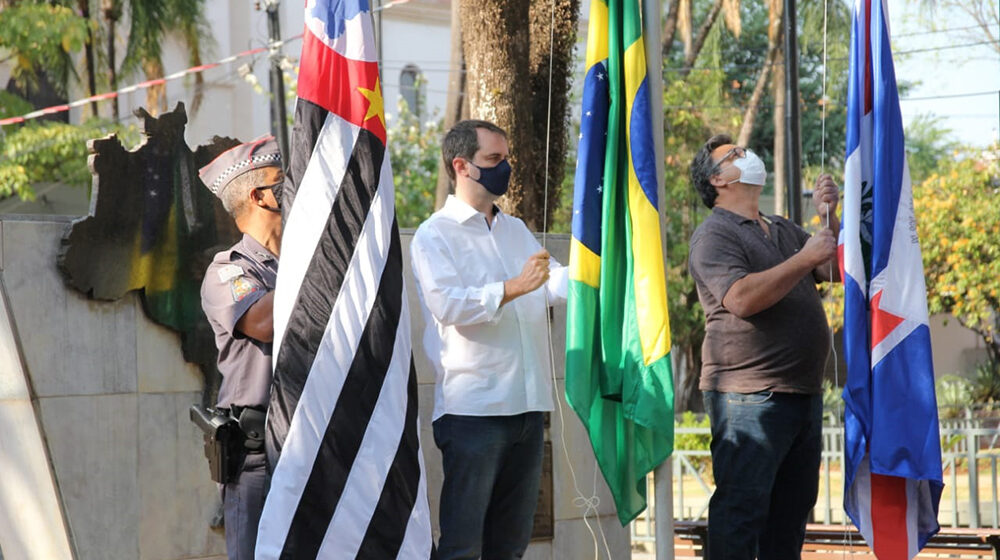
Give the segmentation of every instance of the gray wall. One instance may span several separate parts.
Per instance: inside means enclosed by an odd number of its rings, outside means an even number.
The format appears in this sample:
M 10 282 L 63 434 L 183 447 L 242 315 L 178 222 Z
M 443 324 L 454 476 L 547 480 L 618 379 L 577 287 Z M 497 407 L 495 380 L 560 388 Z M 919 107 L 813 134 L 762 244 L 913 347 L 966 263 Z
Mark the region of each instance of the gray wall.
M 218 504 L 217 486 L 209 480 L 199 432 L 188 420 L 187 407 L 201 398 L 202 376 L 196 367 L 183 361 L 178 336 L 146 319 L 135 293 L 117 302 L 95 302 L 65 288 L 55 265 L 60 239 L 70 219 L 0 216 L 0 379 L 0 546 L 6 559 L 172 559 L 221 558 L 224 552 L 223 536 L 208 526 Z M 592 557 L 594 544 L 582 519 L 584 511 L 573 503 L 577 495 L 567 463 L 568 453 L 585 498 L 597 491 L 601 525 L 614 559 L 629 557 L 629 536 L 616 520 L 612 498 L 600 476 L 596 478 L 591 446 L 577 418 L 561 399 L 565 313 L 561 308 L 555 314 L 552 330 L 559 395 L 566 421 L 564 428 L 558 409 L 552 416 L 555 539 L 533 542 L 527 554 L 528 559 Z M 440 455 L 433 443 L 430 421 L 433 401 L 433 373 L 419 344 L 424 324 L 409 272 L 409 231 L 403 237 L 421 409 L 421 437 L 427 467 L 429 500 L 436 525 L 441 477 Z M 549 236 L 546 243 L 555 257 L 566 263 L 569 245 L 567 236 Z
M 44 528 L 34 523 L 0 527 L 0 543 L 8 560 L 19 558 L 67 558 L 65 550 L 42 554 L 38 531 L 54 531 L 61 526 L 76 559 L 159 559 L 219 557 L 224 551 L 222 538 L 208 527 L 218 500 L 218 490 L 208 478 L 198 430 L 188 421 L 187 407 L 201 399 L 202 377 L 198 369 L 182 359 L 178 336 L 146 319 L 135 293 L 117 302 L 95 302 L 65 288 L 55 265 L 60 240 L 69 221 L 5 219 L 0 220 L 3 253 L 2 278 L 27 383 L 30 388 L 35 422 L 41 428 L 48 465 L 39 463 L 38 454 L 13 466 L 5 461 L 0 479 L 6 488 L 13 469 L 25 477 L 50 470 L 52 480 L 28 495 L 56 495 L 58 515 L 47 510 L 48 522 Z M 8 424 L 0 419 L 0 434 L 22 433 L 25 424 Z M 29 501 L 0 502 L 0 510 L 32 507 Z M 15 552 L 15 543 L 23 541 L 36 548 L 25 555 Z M 6 382 L 18 373 L 5 368 L 0 374 Z

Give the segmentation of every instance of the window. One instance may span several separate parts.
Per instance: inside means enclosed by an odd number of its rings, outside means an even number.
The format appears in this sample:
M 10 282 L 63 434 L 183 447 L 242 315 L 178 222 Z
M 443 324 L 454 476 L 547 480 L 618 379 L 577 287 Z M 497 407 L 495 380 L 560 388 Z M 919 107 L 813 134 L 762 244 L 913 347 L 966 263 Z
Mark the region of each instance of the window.
M 418 67 L 412 64 L 408 64 L 400 73 L 400 94 L 402 98 L 406 103 L 409 111 L 417 118 L 418 122 L 422 121 L 423 113 L 424 80 Z

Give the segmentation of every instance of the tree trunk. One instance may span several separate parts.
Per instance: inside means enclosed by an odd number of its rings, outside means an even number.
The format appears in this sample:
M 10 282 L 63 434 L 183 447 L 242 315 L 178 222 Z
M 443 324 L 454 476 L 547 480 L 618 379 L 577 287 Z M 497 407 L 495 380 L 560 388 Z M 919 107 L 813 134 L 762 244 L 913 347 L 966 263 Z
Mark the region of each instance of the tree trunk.
M 533 192 L 525 191 L 520 214 L 532 231 L 545 231 L 551 223 L 552 215 L 559 200 L 566 168 L 565 159 L 570 144 L 568 136 L 569 91 L 573 69 L 572 52 L 576 40 L 579 0 L 534 0 L 530 9 L 530 47 L 529 54 L 531 130 L 530 135 L 533 142 L 530 151 L 538 163 L 532 166 L 534 176 L 529 182 L 536 187 Z
M 678 12 L 678 30 L 680 31 L 683 45 L 683 51 L 686 59 L 691 54 L 692 50 L 693 5 L 693 0 L 681 0 Z
M 774 49 L 769 49 L 768 53 L 762 66 L 758 74 L 752 95 L 743 117 L 741 128 L 736 141 L 736 145 L 746 146 L 750 139 L 756 118 L 759 112 L 760 101 L 763 96 L 774 59 Z
M 92 96 L 96 94 L 96 82 L 95 67 L 96 61 L 94 51 L 94 35 L 92 30 L 89 26 L 90 22 L 90 11 L 89 0 L 78 0 L 78 7 L 80 11 L 80 16 L 88 22 L 87 36 L 84 51 L 88 90 L 87 95 Z M 97 101 L 90 102 L 92 116 L 98 116 L 98 110 Z
M 116 34 L 116 25 L 121 16 L 121 5 L 115 0 L 104 0 L 102 8 L 107 27 L 107 54 L 109 89 L 116 92 L 118 88 L 117 65 L 115 48 Z M 119 117 L 119 98 L 116 96 L 111 99 L 112 104 L 111 119 L 117 121 Z
M 450 66 L 446 107 L 443 123 L 444 131 L 449 130 L 457 122 L 462 119 L 463 105 L 467 105 L 465 101 L 465 68 L 462 44 L 461 21 L 460 17 L 459 2 L 455 1 L 451 3 L 451 11 Z M 444 162 L 439 157 L 438 168 L 438 173 L 435 198 L 435 210 L 440 209 L 444 204 L 451 191 L 451 180 L 446 170 Z
M 763 64 L 759 72 L 749 104 L 745 112 L 736 144 L 742 146 L 746 146 L 750 140 L 756 118 L 759 112 L 760 104 L 767 85 L 769 76 L 779 49 L 780 33 L 776 34 L 769 34 L 769 42 L 768 51 Z
M 702 49 L 709 33 L 716 20 L 721 12 L 724 0 L 716 0 L 700 26 L 697 34 L 692 43 L 690 50 L 686 52 L 684 67 L 681 74 L 685 77 L 689 73 Z
M 781 215 L 786 215 L 786 174 L 785 163 L 786 159 L 785 86 L 784 52 L 779 48 L 775 57 L 775 68 L 772 82 L 774 102 L 773 120 L 774 130 L 773 161 L 774 191 L 774 214 Z
M 664 24 L 663 33 L 661 38 L 662 52 L 662 58 L 664 65 L 666 65 L 672 46 L 677 29 L 678 14 L 680 6 L 680 0 L 669 0 L 668 11 Z
M 700 340 L 696 343 L 691 339 L 681 346 L 675 348 L 681 351 L 678 362 L 681 366 L 675 376 L 675 413 L 686 411 L 700 412 L 704 411 L 704 405 L 699 387 L 700 375 L 702 363 L 701 356 Z
M 146 91 L 146 104 L 148 111 L 152 116 L 156 116 L 166 109 L 165 84 L 162 83 L 149 86 Z M 143 70 L 147 80 L 154 80 L 163 78 L 164 74 L 164 70 L 161 61 L 153 59 L 148 59 L 143 62 Z
M 204 72 L 199 72 L 194 74 L 194 92 L 192 96 L 191 107 L 191 116 L 196 115 L 201 105 L 204 98 Z M 199 50 L 190 54 L 191 57 L 189 62 L 192 67 L 203 65 Z M 287 103 L 287 100 L 280 100 L 284 103 Z M 283 87 L 283 91 L 289 91 Z
M 769 0 L 769 44 L 774 45 L 775 51 L 772 83 L 774 104 L 773 117 L 774 136 L 773 155 L 774 199 L 774 214 L 781 215 L 786 215 L 786 163 L 785 82 L 785 63 L 784 52 L 780 45 L 783 33 L 783 0 Z
M 537 131 L 545 131 L 546 122 L 538 115 L 547 115 L 549 39 L 552 4 L 550 0 L 540 0 L 535 13 L 538 24 L 533 24 L 531 4 L 528 0 L 461 0 L 460 11 L 468 93 L 467 99 L 471 117 L 490 121 L 507 130 L 513 170 L 509 192 L 497 202 L 507 212 L 523 219 L 529 229 L 537 231 L 546 226 L 544 193 L 545 159 L 545 136 Z M 551 193 L 554 179 L 561 181 L 561 173 L 553 174 L 551 166 L 563 166 L 566 144 L 564 119 L 567 100 L 569 58 L 574 44 L 577 0 L 555 0 L 556 12 L 553 48 L 552 115 L 549 180 Z M 540 91 L 536 90 L 543 74 L 545 87 Z M 563 149 L 556 152 L 560 138 Z
M 513 214 L 523 205 L 523 192 L 534 188 L 528 182 L 534 174 L 530 166 L 537 160 L 537 154 L 530 153 L 532 142 L 531 137 L 530 110 L 522 91 L 529 78 L 527 61 L 529 49 L 529 0 L 461 0 L 460 12 L 463 30 L 462 41 L 466 64 L 471 118 L 491 121 L 507 131 L 513 170 L 509 192 L 500 201 L 500 206 L 506 211 Z

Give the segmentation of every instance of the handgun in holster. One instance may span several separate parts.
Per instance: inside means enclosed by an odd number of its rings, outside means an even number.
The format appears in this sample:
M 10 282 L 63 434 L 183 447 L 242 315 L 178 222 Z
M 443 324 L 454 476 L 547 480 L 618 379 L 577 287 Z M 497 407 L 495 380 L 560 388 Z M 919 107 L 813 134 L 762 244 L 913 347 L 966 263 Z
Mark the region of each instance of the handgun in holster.
M 239 466 L 238 462 L 242 459 L 242 450 L 245 438 L 236 419 L 225 413 L 194 404 L 190 408 L 190 418 L 203 432 L 205 455 L 209 463 L 211 479 L 216 482 L 224 484 L 235 480 Z

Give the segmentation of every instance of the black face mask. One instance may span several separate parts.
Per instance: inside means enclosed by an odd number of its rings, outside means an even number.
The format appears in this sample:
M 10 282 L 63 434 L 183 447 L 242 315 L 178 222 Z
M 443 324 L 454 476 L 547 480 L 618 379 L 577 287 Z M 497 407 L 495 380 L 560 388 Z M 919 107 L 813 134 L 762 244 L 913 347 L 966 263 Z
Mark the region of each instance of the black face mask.
M 282 181 L 270 187 L 277 203 L 280 209 L 282 201 L 282 196 L 284 181 Z
M 470 164 L 478 168 L 480 172 L 480 179 L 474 181 L 479 183 L 491 193 L 497 196 L 501 196 L 507 192 L 512 169 L 508 161 L 505 159 L 495 166 L 491 167 L 481 167 L 471 163 Z
M 282 198 L 281 198 L 283 182 L 272 185 L 261 187 L 257 187 L 257 191 L 271 190 L 274 196 L 277 205 L 274 207 L 263 206 L 263 208 L 269 211 L 279 213 L 281 212 L 281 204 Z

